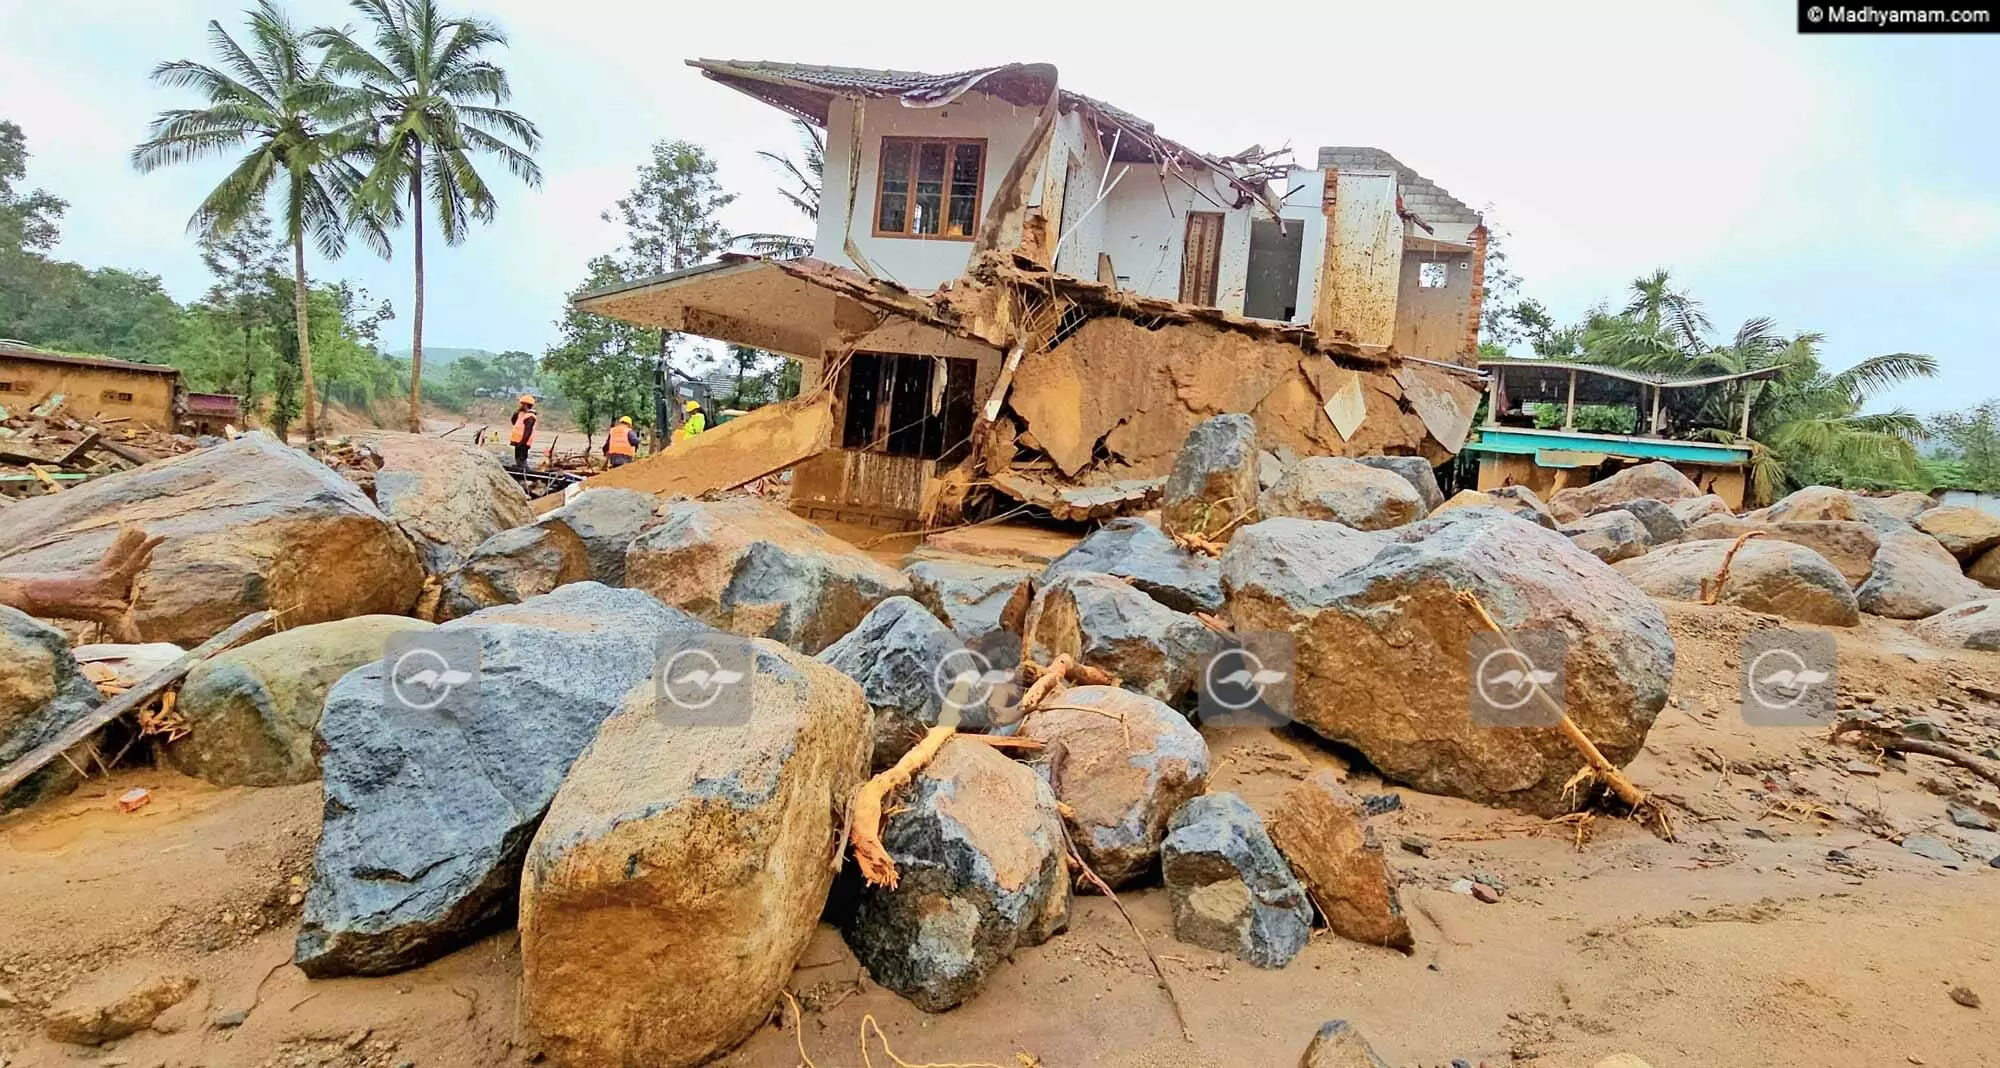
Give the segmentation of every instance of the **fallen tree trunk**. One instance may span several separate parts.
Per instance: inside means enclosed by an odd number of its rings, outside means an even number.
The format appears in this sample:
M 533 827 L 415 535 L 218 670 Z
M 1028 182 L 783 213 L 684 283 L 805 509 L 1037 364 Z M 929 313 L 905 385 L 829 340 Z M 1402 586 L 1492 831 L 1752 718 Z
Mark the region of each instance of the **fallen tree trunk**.
M 133 584 L 164 537 L 148 537 L 140 527 L 124 526 L 97 562 L 85 570 L 36 574 L 0 574 L 0 604 L 37 617 L 91 621 L 103 625 L 110 640 L 121 643 L 138 642 L 131 620 Z

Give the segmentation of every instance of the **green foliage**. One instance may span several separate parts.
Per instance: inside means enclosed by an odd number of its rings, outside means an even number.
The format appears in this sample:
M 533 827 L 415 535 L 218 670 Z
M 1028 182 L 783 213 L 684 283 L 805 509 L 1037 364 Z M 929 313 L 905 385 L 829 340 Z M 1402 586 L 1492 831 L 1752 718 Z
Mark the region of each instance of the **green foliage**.
M 1579 432 L 1629 435 L 1636 432 L 1638 416 L 1634 408 L 1627 406 L 1579 404 L 1575 408 L 1574 429 Z M 1535 415 L 1535 426 L 1541 429 L 1560 429 L 1564 422 L 1564 409 L 1562 405 L 1544 404 L 1537 408 Z
M 24 132 L 19 126 L 0 119 L 0 255 L 23 250 L 46 251 L 58 241 L 60 219 L 67 207 L 67 202 L 43 190 L 18 192 L 13 183 L 25 177 L 28 154 Z
M 585 312 L 566 302 L 564 315 L 559 324 L 563 339 L 548 349 L 541 361 L 541 369 L 553 377 L 583 430 L 590 435 L 624 414 L 638 418 L 649 409 L 652 386 L 651 362 L 658 350 L 660 332 Z M 587 278 L 571 295 L 627 280 L 622 267 L 609 256 L 598 256 L 589 261 Z
M 1966 409 L 1934 416 L 1927 422 L 1926 429 L 1938 448 L 1921 462 L 1936 486 L 1987 492 L 2000 492 L 2000 400 L 1990 399 Z

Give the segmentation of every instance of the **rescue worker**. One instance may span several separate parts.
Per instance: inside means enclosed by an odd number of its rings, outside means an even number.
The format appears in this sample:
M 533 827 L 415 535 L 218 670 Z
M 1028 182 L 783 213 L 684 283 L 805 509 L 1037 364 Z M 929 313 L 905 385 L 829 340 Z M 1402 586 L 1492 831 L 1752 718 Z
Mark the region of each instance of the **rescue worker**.
M 604 447 L 604 452 L 613 468 L 620 467 L 635 459 L 640 437 L 634 426 L 632 416 L 623 416 L 608 432 Z
M 519 399 L 517 409 L 512 416 L 509 442 L 513 447 L 515 466 L 524 473 L 527 469 L 528 457 L 537 421 L 535 410 L 535 396 L 525 393 Z
M 684 409 L 686 416 L 682 425 L 675 433 L 675 440 L 681 440 L 702 433 L 705 429 L 706 422 L 705 413 L 699 402 L 691 399 L 685 402 Z

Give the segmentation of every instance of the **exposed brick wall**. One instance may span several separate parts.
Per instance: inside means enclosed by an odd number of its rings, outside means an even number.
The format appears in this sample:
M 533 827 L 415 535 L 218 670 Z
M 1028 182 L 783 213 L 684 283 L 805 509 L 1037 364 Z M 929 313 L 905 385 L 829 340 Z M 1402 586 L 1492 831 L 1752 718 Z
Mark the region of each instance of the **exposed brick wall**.
M 1484 282 L 1485 272 L 1485 261 L 1488 232 L 1482 222 L 1472 230 L 1472 284 L 1464 342 L 1461 354 L 1467 364 L 1475 362 L 1485 294 Z

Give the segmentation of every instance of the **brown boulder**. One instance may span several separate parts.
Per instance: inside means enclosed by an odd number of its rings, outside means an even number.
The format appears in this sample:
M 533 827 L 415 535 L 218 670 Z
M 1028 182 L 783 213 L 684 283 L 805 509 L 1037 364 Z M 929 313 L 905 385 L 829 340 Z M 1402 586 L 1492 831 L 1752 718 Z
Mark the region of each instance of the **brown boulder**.
M 366 614 L 407 612 L 415 601 L 424 573 L 408 538 L 359 489 L 305 453 L 253 432 L 228 443 L 154 463 L 0 509 L 0 572 L 45 572 L 85 568 L 99 559 L 122 523 L 143 524 L 147 533 L 165 538 L 135 584 L 134 621 L 139 640 L 195 646 L 254 610 L 281 608 L 290 627 Z
M 1255 586 L 1231 588 L 1230 610 L 1238 630 L 1289 631 L 1296 643 L 1294 719 L 1325 737 L 1355 747 L 1386 775 L 1424 790 L 1551 814 L 1568 810 L 1562 787 L 1582 762 L 1557 730 L 1475 723 L 1470 672 L 1475 636 L 1489 633 L 1457 595 L 1461 590 L 1475 594 L 1504 628 L 1558 633 L 1567 644 L 1566 711 L 1615 764 L 1632 760 L 1666 697 L 1675 653 L 1659 607 L 1607 566 L 1560 535 L 1490 509 L 1465 509 L 1446 513 L 1391 533 L 1387 545 L 1364 564 L 1318 584 L 1291 583 L 1278 592 Z
M 1914 529 L 1883 535 L 1869 578 L 1855 591 L 1863 612 L 1897 619 L 1920 619 L 1985 596 L 1987 589 L 1961 572 L 1957 559 L 1931 536 Z
M 1423 517 L 1425 510 L 1419 493 L 1404 476 L 1343 457 L 1305 457 L 1285 469 L 1277 481 L 1258 498 L 1258 510 L 1263 518 L 1290 517 L 1328 521 L 1363 530 L 1379 530 L 1403 525 Z
M 1822 486 L 1809 486 L 1794 492 L 1765 508 L 1746 514 L 1744 518 L 1760 522 L 1813 521 L 1858 521 L 1862 519 L 1861 511 L 1856 507 L 1853 497 L 1845 490 Z
M 43 1015 L 44 1032 L 53 1040 L 78 1045 L 97 1045 L 129 1036 L 149 1026 L 160 1014 L 188 997 L 200 985 L 195 977 L 183 974 L 146 974 L 136 979 L 127 969 L 116 969 L 110 974 L 94 979 L 63 997 Z
M 1914 524 L 1922 513 L 1938 506 L 1938 502 L 1925 493 L 1909 491 L 1882 497 L 1869 498 L 1870 503 L 1883 513 L 1905 523 Z
M 1604 507 L 1642 498 L 1666 501 L 1694 498 L 1702 495 L 1700 488 L 1672 465 L 1662 461 L 1655 461 L 1626 468 L 1604 479 L 1585 485 L 1558 490 L 1549 499 L 1549 508 L 1559 522 L 1571 522 Z
M 1322 1025 L 1300 1059 L 1298 1068 L 1389 1068 L 1388 1064 L 1377 1055 L 1364 1037 L 1345 1020 L 1331 1020 Z
M 1394 875 L 1386 863 L 1384 851 L 1360 806 L 1329 772 L 1322 771 L 1289 789 L 1269 824 L 1270 836 L 1309 891 L 1332 931 L 1353 941 L 1409 951 L 1415 943 L 1400 903 Z
M 369 430 L 350 439 L 380 457 L 381 465 L 373 474 L 373 498 L 380 509 L 398 523 L 417 548 L 429 574 L 442 574 L 459 564 L 483 542 L 503 530 L 535 522 L 535 515 L 524 492 L 494 453 L 465 441 L 420 434 Z
M 568 526 L 558 523 L 528 525 L 504 530 L 483 542 L 459 565 L 444 575 L 436 618 L 446 622 L 498 604 L 516 604 L 566 584 L 593 579 L 593 571 L 584 541 Z
M 664 507 L 661 519 L 633 540 L 627 554 L 626 582 L 711 625 L 741 635 L 772 638 L 806 654 L 816 654 L 853 629 L 878 601 L 911 592 L 909 579 L 789 511 L 760 499 L 736 498 L 715 502 L 678 501 Z
M 1719 515 L 1728 516 L 1732 514 L 1726 502 L 1719 496 L 1711 493 L 1699 497 L 1682 499 L 1666 503 L 1674 516 L 1684 524 L 1692 524 L 1708 516 Z
M 1185 718 L 1162 703 L 1132 691 L 1088 685 L 1062 691 L 1055 706 L 1029 714 L 1022 723 L 1021 734 L 1043 743 L 1049 753 L 1049 777 L 1057 797 L 1072 810 L 1068 820 L 1073 841 L 1085 861 L 1113 888 L 1135 882 L 1154 865 L 1171 816 L 1184 802 L 1204 792 L 1209 771 L 1209 749 L 1199 733 Z
M 1499 510 L 1552 530 L 1557 528 L 1558 522 L 1539 497 L 1526 487 L 1509 485 L 1486 491 L 1462 490 L 1432 511 L 1431 516 L 1467 508 L 1490 508 Z
M 95 710 L 101 702 L 98 690 L 82 673 L 63 632 L 11 607 L 0 606 L 0 768 L 49 742 Z M 41 800 L 69 792 L 82 778 L 77 768 L 88 766 L 96 743 L 87 740 L 72 749 L 66 760 L 52 760 L 11 790 L 0 794 L 0 813 Z
M 725 729 L 689 724 L 657 707 L 650 682 L 632 691 L 570 768 L 526 854 L 520 899 L 522 1017 L 555 1065 L 578 1068 L 608 1065 L 689 1066 L 707 1063 L 760 1027 L 815 929 L 830 887 L 840 808 L 867 775 L 868 710 L 858 685 L 838 671 L 766 641 L 754 643 L 749 721 Z
M 1971 560 L 2000 544 L 2000 518 L 1977 508 L 1961 506 L 1944 506 L 1928 510 L 1919 515 L 1915 522 L 1917 528 L 1937 539 L 1943 547 L 1961 561 Z
M 1765 540 L 1786 542 L 1812 549 L 1835 567 L 1852 587 L 1858 587 L 1867 579 L 1873 568 L 1874 556 L 1880 545 L 1880 537 L 1874 529 L 1862 521 L 1810 520 L 1760 523 L 1724 515 L 1706 517 L 1689 526 L 1682 537 L 1682 541 L 1732 540 L 1748 532 L 1759 530 L 1765 531 Z
M 1187 437 L 1164 486 L 1162 501 L 1162 527 L 1169 533 L 1191 533 L 1226 539 L 1235 529 L 1230 522 L 1256 508 L 1259 491 L 1256 427 L 1249 414 L 1233 413 L 1214 417 L 1196 425 Z
M 2000 589 L 2000 547 L 1988 550 L 1967 566 L 1965 574 L 1969 578 L 1989 588 Z
M 1655 597 L 1699 603 L 1704 583 L 1714 583 L 1727 557 L 1730 569 L 1715 602 L 1805 622 L 1836 626 L 1854 626 L 1860 621 L 1857 600 L 1845 577 L 1826 559 L 1804 545 L 1755 538 L 1740 545 L 1731 558 L 1732 541 L 1706 540 L 1678 543 L 1617 565 L 1617 570 L 1640 589 Z

